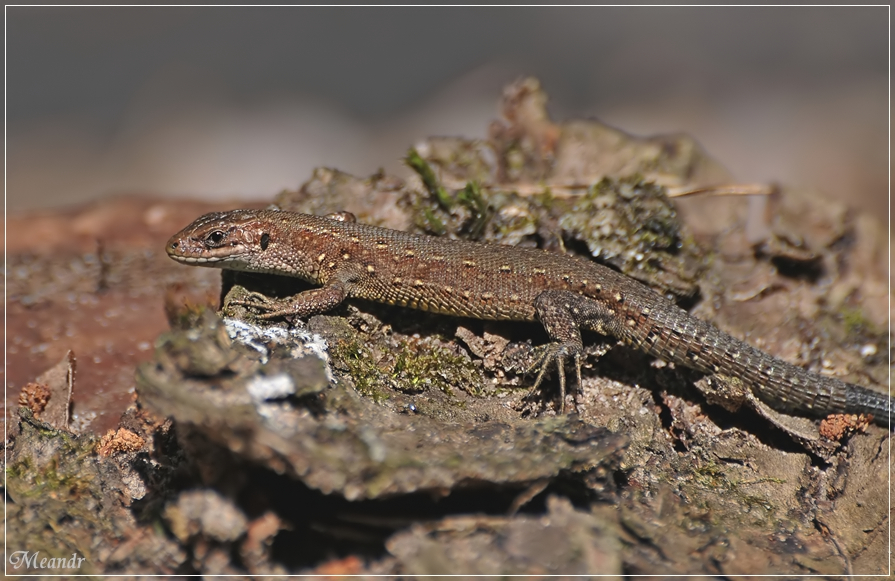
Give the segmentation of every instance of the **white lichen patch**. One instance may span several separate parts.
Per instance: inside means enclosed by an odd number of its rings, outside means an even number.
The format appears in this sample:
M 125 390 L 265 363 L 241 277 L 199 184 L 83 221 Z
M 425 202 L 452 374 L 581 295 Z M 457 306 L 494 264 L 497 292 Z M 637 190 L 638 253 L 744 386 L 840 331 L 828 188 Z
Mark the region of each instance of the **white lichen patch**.
M 279 399 L 295 394 L 295 385 L 291 377 L 286 374 L 282 373 L 271 376 L 254 376 L 247 383 L 246 388 L 251 397 L 258 403 L 265 401 Z
M 290 356 L 296 359 L 311 355 L 323 360 L 328 382 L 334 381 L 326 342 L 320 335 L 296 328 L 287 329 L 280 327 L 265 327 L 249 324 L 243 321 L 231 318 L 224 318 L 223 322 L 229 337 L 233 340 L 254 349 L 261 354 L 261 362 L 266 364 L 269 360 L 272 346 L 279 345 L 289 349 Z

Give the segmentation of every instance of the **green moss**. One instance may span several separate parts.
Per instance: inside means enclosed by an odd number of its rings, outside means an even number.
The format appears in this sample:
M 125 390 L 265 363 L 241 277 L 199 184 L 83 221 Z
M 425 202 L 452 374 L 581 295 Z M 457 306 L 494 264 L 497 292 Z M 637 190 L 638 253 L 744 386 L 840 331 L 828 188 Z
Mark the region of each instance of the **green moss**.
M 23 477 L 32 470 L 33 466 L 29 457 L 26 457 L 18 461 L 11 464 L 6 467 L 7 477 L 11 479 L 19 479 Z
M 487 194 L 476 179 L 467 180 L 466 186 L 459 190 L 448 190 L 438 180 L 431 164 L 414 149 L 410 149 L 404 162 L 419 175 L 428 195 L 422 195 L 418 192 L 411 192 L 409 197 L 414 216 L 415 225 L 425 231 L 440 236 L 449 233 L 472 239 L 481 239 L 492 213 Z
M 437 216 L 433 210 L 427 207 L 421 209 L 424 221 L 417 225 L 421 227 L 421 228 L 434 234 L 440 236 L 444 235 L 447 230 L 443 221 Z
M 419 154 L 413 147 L 408 152 L 405 158 L 405 163 L 419 175 L 424 185 L 432 198 L 438 202 L 442 209 L 449 212 L 454 207 L 454 201 L 447 191 L 438 181 L 431 167 Z
M 95 454 L 96 439 L 86 438 L 81 442 L 74 441 L 66 434 L 60 437 L 61 444 L 52 457 L 42 464 L 37 465 L 27 456 L 10 465 L 7 471 L 10 489 L 21 499 L 35 499 L 49 497 L 57 499 L 68 498 L 75 499 L 90 495 L 95 487 L 95 475 L 91 473 L 82 473 L 83 467 L 92 465 L 86 460 Z M 64 432 L 51 431 L 53 437 L 61 436 Z M 46 430 L 39 430 L 42 437 L 47 437 Z
M 22 431 L 19 444 L 23 449 L 29 446 L 41 452 L 19 455 L 7 468 L 7 485 L 11 496 L 19 504 L 40 506 L 49 514 L 58 516 L 87 517 L 87 512 L 91 511 L 100 488 L 99 475 L 95 468 L 95 448 L 98 440 L 93 437 L 73 435 L 67 432 L 56 430 L 33 418 L 29 409 L 22 414 Z
M 472 223 L 469 228 L 470 237 L 474 239 L 480 238 L 487 224 L 489 217 L 489 207 L 487 202 L 483 196 L 480 186 L 475 182 L 469 182 L 457 195 L 457 201 L 472 212 Z
M 343 339 L 336 342 L 330 349 L 332 356 L 342 362 L 347 368 L 354 382 L 356 390 L 363 395 L 370 398 L 379 403 L 387 399 L 388 395 L 381 390 L 384 378 L 383 373 L 375 363 L 369 350 L 358 341 L 353 339 L 348 340 Z
M 402 391 L 420 392 L 429 387 L 433 387 L 448 395 L 453 395 L 451 386 L 458 386 L 472 395 L 478 396 L 482 394 L 482 378 L 474 364 L 468 359 L 455 354 L 440 346 L 415 345 L 408 341 L 402 341 L 392 371 L 392 377 Z
M 730 483 L 726 478 L 722 468 L 713 462 L 707 462 L 696 467 L 693 473 L 693 479 L 695 483 L 703 487 L 710 489 L 727 488 Z
M 370 351 L 358 340 L 339 340 L 332 349 L 331 354 L 344 365 L 354 381 L 357 391 L 379 403 L 389 397 L 383 387 L 389 387 L 405 393 L 420 393 L 432 387 L 452 397 L 453 388 L 457 386 L 473 396 L 483 395 L 483 378 L 480 371 L 471 360 L 453 353 L 438 345 L 432 345 L 430 341 L 402 341 L 398 346 L 394 358 L 385 357 L 377 363 Z
M 84 478 L 80 478 L 75 474 L 68 474 L 60 470 L 58 462 L 54 459 L 41 469 L 35 472 L 29 480 L 29 486 L 19 489 L 19 494 L 26 498 L 39 498 L 51 496 L 57 499 L 64 496 L 72 498 L 77 498 L 90 493 L 92 481 Z

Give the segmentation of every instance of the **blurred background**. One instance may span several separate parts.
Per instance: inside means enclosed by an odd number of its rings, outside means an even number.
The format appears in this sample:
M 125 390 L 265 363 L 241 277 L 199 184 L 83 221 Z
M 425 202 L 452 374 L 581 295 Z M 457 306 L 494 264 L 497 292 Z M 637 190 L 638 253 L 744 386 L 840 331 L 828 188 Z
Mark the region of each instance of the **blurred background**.
M 691 134 L 741 181 L 776 181 L 817 188 L 884 217 L 888 212 L 888 6 L 872 7 L 706 8 L 702 7 L 472 8 L 79 8 L 7 7 L 7 205 L 11 212 L 79 203 L 112 194 L 133 193 L 188 197 L 267 199 L 306 180 L 314 166 L 326 165 L 364 176 L 378 170 L 401 171 L 400 159 L 409 145 L 428 135 L 485 136 L 503 86 L 522 75 L 536 75 L 549 95 L 552 118 L 592 117 L 639 135 L 681 131 Z

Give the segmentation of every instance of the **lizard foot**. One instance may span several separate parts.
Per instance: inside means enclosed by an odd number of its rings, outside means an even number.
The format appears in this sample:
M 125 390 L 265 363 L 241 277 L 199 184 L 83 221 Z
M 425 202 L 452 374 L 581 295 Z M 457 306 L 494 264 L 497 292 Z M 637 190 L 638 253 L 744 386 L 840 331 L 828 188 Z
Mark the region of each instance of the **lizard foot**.
M 582 349 L 580 344 L 570 342 L 566 343 L 554 342 L 544 346 L 541 353 L 537 357 L 535 362 L 524 372 L 528 374 L 537 369 L 538 371 L 533 387 L 524 399 L 531 400 L 541 385 L 547 370 L 552 362 L 556 362 L 560 387 L 560 395 L 559 414 L 565 413 L 566 380 L 565 373 L 565 363 L 567 357 L 572 357 L 575 365 L 577 386 L 576 392 L 580 391 L 582 383 L 581 375 L 582 355 Z
M 295 315 L 289 299 L 280 299 L 272 298 L 257 292 L 249 292 L 244 298 L 230 301 L 228 305 L 237 305 L 253 309 L 259 311 L 258 318 L 263 319 L 270 319 L 287 316 Z

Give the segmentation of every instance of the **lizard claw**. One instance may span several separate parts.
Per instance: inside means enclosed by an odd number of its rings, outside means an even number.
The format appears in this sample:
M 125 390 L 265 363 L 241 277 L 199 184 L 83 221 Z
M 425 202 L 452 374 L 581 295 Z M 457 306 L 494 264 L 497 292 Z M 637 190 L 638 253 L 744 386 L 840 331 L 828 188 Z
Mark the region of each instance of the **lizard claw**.
M 536 357 L 536 361 L 524 372 L 528 374 L 538 368 L 538 373 L 534 385 L 525 399 L 531 399 L 542 383 L 547 370 L 551 363 L 555 361 L 556 363 L 560 387 L 560 394 L 559 413 L 563 414 L 565 410 L 566 382 L 565 371 L 565 362 L 567 357 L 571 356 L 574 360 L 576 372 L 576 392 L 580 391 L 582 383 L 581 375 L 582 351 L 580 346 L 573 343 L 563 343 L 555 342 L 544 346 L 542 353 Z

